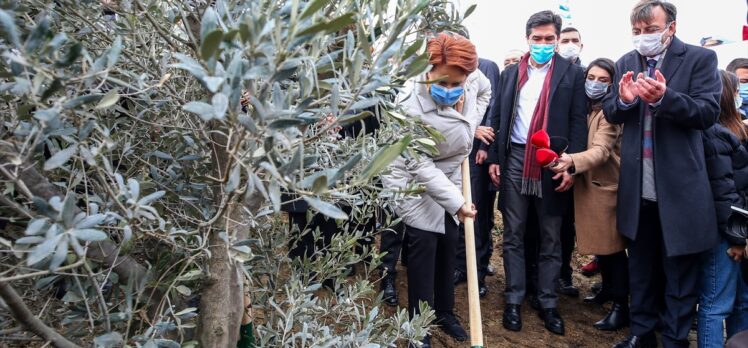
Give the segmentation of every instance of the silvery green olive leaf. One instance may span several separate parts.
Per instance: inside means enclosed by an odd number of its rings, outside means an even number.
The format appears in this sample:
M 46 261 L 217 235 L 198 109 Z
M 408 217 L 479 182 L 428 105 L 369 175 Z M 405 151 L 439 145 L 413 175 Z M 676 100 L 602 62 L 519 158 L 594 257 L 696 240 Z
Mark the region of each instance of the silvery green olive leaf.
M 198 115 L 204 121 L 209 121 L 215 118 L 215 113 L 214 109 L 212 105 L 204 102 L 198 102 L 194 101 L 188 103 L 183 106 L 183 109 L 188 112 Z
M 217 93 L 221 85 L 225 80 L 226 79 L 222 77 L 210 76 L 206 76 L 201 79 L 207 89 L 212 93 Z
M 103 94 L 91 94 L 89 95 L 84 95 L 74 98 L 67 102 L 62 105 L 63 109 L 72 109 L 77 108 L 82 105 L 93 103 L 99 101 L 103 96 Z
M 175 53 L 174 56 L 180 63 L 171 65 L 173 67 L 185 70 L 197 78 L 203 78 L 207 73 L 203 66 L 199 62 L 193 58 L 184 54 L 180 53 Z
M 0 32 L 5 40 L 16 47 L 20 47 L 20 39 L 17 27 L 14 21 L 13 15 L 6 10 L 0 9 Z
M 387 146 L 378 151 L 367 167 L 362 171 L 362 179 L 369 180 L 379 173 L 405 150 L 412 140 L 412 136 L 409 134 L 404 137 L 396 143 Z
M 70 46 L 67 49 L 64 55 L 54 62 L 57 68 L 65 68 L 70 66 L 80 57 L 83 50 L 83 46 L 79 43 L 75 42 Z
M 99 241 L 103 240 L 107 238 L 107 234 L 100 230 L 94 229 L 75 229 L 72 233 L 76 238 L 81 240 L 88 241 Z
M 303 11 L 299 17 L 299 20 L 303 20 L 309 17 L 314 15 L 316 13 L 326 5 L 330 3 L 330 0 L 311 0 L 305 6 Z
M 212 100 L 212 106 L 214 114 L 214 117 L 220 120 L 224 119 L 229 106 L 228 99 L 225 94 L 219 93 L 213 96 L 211 102 Z
M 40 219 L 36 219 L 31 221 L 27 226 L 27 227 L 25 231 L 25 235 L 30 236 L 36 235 L 41 233 L 43 232 L 43 228 L 47 225 L 47 219 L 41 218 Z
M 48 238 L 43 242 L 34 247 L 28 255 L 26 259 L 27 266 L 32 266 L 37 264 L 46 258 L 52 255 L 58 243 L 62 237 L 62 235 L 57 235 L 50 238 Z
M 138 200 L 138 199 L 140 195 L 140 183 L 136 180 L 132 178 L 128 178 L 127 182 L 130 199 L 134 200 L 134 201 Z
M 223 31 L 219 29 L 216 29 L 207 34 L 203 39 L 201 45 L 201 57 L 206 60 L 212 58 L 218 50 L 219 47 L 224 37 Z
M 60 243 L 57 244 L 54 254 L 50 262 L 49 269 L 53 271 L 58 269 L 66 260 L 68 255 L 69 245 L 67 241 L 66 237 L 63 236 Z
M 75 223 L 75 228 L 82 229 L 94 227 L 102 224 L 107 219 L 107 215 L 103 214 L 93 214 L 95 215 L 90 215 Z
M 313 208 L 323 214 L 331 218 L 344 220 L 348 219 L 348 215 L 346 214 L 339 208 L 334 205 L 315 197 L 305 196 L 302 198 Z
M 117 89 L 116 88 L 111 90 L 104 95 L 96 106 L 95 109 L 104 109 L 112 106 L 116 104 L 119 99 L 119 94 Z
M 98 348 L 111 348 L 120 347 L 125 340 L 119 332 L 110 332 L 105 334 L 98 336 L 94 338 L 94 345 Z
M 151 203 L 161 198 L 165 195 L 166 192 L 162 190 L 163 191 L 157 191 L 150 194 L 144 197 L 137 201 L 137 204 L 141 206 L 149 205 Z
M 25 45 L 25 50 L 28 52 L 34 51 L 41 46 L 46 39 L 52 35 L 49 30 L 50 22 L 48 16 L 43 16 L 38 22 L 36 26 L 29 36 L 27 37 Z
M 70 190 L 65 197 L 60 212 L 60 216 L 59 221 L 62 221 L 65 227 L 72 227 L 75 215 L 77 210 L 76 201 L 76 194 Z
M 42 242 L 46 240 L 44 237 L 38 236 L 30 236 L 26 237 L 23 237 L 16 240 L 15 243 L 18 244 L 24 245 L 25 244 L 37 244 Z
M 240 184 L 241 176 L 240 177 L 241 171 L 241 166 L 237 164 L 236 163 L 232 169 L 225 187 L 225 192 L 229 193 L 234 191 L 238 186 Z

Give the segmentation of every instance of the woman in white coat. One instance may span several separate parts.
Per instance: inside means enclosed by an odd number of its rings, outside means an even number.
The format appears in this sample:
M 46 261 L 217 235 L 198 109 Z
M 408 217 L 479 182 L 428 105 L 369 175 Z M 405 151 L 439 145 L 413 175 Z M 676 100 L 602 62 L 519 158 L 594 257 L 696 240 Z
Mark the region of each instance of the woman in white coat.
M 454 288 L 453 277 L 458 232 L 458 220 L 475 216 L 476 210 L 466 204 L 461 191 L 461 164 L 471 151 L 474 135 L 489 103 L 491 94 L 490 82 L 478 69 L 478 58 L 474 46 L 468 39 L 456 34 L 441 33 L 428 41 L 432 70 L 425 75 L 408 82 L 408 89 L 401 99 L 401 104 L 410 115 L 419 118 L 442 134 L 446 140 L 437 143 L 438 155 L 431 157 L 425 154 L 406 158 L 402 155 L 390 164 L 390 172 L 382 177 L 383 183 L 390 189 L 404 189 L 415 183 L 425 188 L 424 193 L 397 201 L 394 208 L 398 216 L 402 218 L 408 238 L 408 308 L 411 315 L 419 313 L 419 301 L 426 301 L 436 312 L 436 323 L 445 332 L 459 341 L 464 341 L 469 337 L 453 314 L 454 300 Z M 431 347 L 428 336 L 422 347 Z

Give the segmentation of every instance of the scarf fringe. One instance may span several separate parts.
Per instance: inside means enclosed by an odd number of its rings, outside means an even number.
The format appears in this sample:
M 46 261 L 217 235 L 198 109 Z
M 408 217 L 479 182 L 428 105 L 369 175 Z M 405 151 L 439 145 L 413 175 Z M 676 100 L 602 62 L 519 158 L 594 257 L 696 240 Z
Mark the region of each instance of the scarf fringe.
M 542 199 L 542 185 L 541 180 L 528 178 L 522 178 L 521 193 L 523 195 L 534 196 Z

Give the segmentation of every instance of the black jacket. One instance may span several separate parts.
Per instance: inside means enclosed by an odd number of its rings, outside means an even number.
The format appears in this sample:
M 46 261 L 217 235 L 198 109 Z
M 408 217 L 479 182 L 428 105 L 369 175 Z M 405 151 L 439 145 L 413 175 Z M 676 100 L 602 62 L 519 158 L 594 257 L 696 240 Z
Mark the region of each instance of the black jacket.
M 550 136 L 560 136 L 569 140 L 568 153 L 575 153 L 585 151 L 587 142 L 587 99 L 584 88 L 584 71 L 579 65 L 574 65 L 559 55 L 555 53 L 551 82 L 550 101 L 547 130 Z M 498 99 L 493 109 L 492 124 L 498 132 L 496 139 L 489 149 L 488 162 L 501 165 L 503 173 L 506 168 L 504 165 L 511 143 L 513 121 L 516 116 L 516 102 L 519 92 L 517 88 L 519 64 L 514 64 L 507 67 L 501 75 Z M 564 193 L 558 193 L 554 191 L 560 182 L 554 182 L 552 178 L 553 174 L 547 170 L 543 170 L 542 179 L 543 210 L 550 215 L 563 215 L 572 204 L 571 199 L 571 190 Z M 506 205 L 511 203 L 504 200 L 505 194 L 500 194 L 504 190 L 505 184 L 499 188 L 499 208 L 503 210 Z
M 711 249 L 719 240 L 714 203 L 705 166 L 702 131 L 714 125 L 719 113 L 719 102 L 722 86 L 717 67 L 717 58 L 714 51 L 686 44 L 674 37 L 665 55 L 662 67 L 662 73 L 667 81 L 667 88 L 659 107 L 654 111 L 653 128 L 655 182 L 666 256 L 688 255 Z M 606 118 L 611 124 L 624 124 L 621 151 L 621 164 L 617 208 L 617 222 L 619 233 L 634 241 L 637 235 L 642 197 L 642 149 L 643 129 L 642 124 L 646 103 L 638 101 L 628 108 L 620 103 L 618 85 L 622 75 L 629 71 L 646 73 L 644 60 L 637 51 L 631 51 L 620 58 L 616 64 L 616 76 L 610 92 L 604 97 L 603 105 Z
M 745 245 L 745 239 L 733 238 L 725 234 L 725 230 L 728 218 L 733 214 L 730 206 L 745 207 L 744 195 L 748 188 L 748 152 L 731 131 L 718 124 L 714 125 L 702 133 L 707 170 L 715 203 L 718 228 L 719 232 L 728 240 L 731 245 Z
M 497 126 L 492 124 L 491 114 L 493 114 L 492 109 L 499 106 L 496 100 L 498 99 L 500 80 L 500 69 L 496 63 L 487 59 L 479 58 L 479 65 L 478 69 L 490 80 L 492 94 L 490 103 L 484 115 L 480 125 L 492 127 L 496 130 Z M 489 146 L 477 139 L 474 139 L 472 151 L 470 156 L 474 159 L 478 150 L 488 150 Z

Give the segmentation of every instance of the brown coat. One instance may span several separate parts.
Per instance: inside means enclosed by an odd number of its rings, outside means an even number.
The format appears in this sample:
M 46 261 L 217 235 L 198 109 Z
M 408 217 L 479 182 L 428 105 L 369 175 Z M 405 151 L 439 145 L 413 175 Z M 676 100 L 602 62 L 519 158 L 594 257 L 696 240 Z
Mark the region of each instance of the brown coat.
M 616 226 L 616 212 L 617 192 L 620 169 L 620 152 L 622 128 L 618 125 L 614 125 L 607 122 L 602 111 L 591 111 L 588 117 L 588 145 L 586 151 L 570 155 L 575 167 L 577 178 L 574 188 L 575 218 L 578 252 L 582 254 L 607 255 L 621 251 L 626 247 L 623 237 L 618 233 Z

